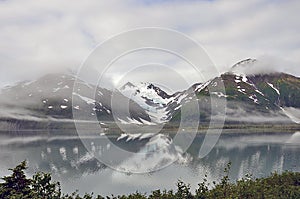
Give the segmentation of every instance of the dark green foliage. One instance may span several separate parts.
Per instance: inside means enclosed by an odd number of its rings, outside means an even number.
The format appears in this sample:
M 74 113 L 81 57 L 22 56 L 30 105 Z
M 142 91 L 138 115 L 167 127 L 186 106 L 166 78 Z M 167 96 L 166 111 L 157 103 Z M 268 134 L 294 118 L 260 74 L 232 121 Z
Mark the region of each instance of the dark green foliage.
M 180 199 L 192 199 L 194 198 L 191 192 L 190 191 L 190 187 L 189 183 L 188 185 L 183 182 L 184 181 L 179 180 L 177 183 L 177 192 L 175 194 L 175 198 Z
M 60 198 L 61 192 L 60 188 L 60 184 L 58 182 L 56 183 L 51 183 L 51 175 L 48 173 L 43 173 L 39 172 L 33 176 L 31 182 L 32 190 L 32 194 L 34 197 L 35 198 Z
M 25 160 L 17 166 L 13 169 L 8 169 L 13 172 L 10 176 L 6 176 L 1 179 L 5 182 L 0 184 L 0 198 L 3 199 L 11 199 L 9 198 L 20 199 L 32 198 L 41 199 L 57 199 L 61 198 L 60 186 L 59 183 L 51 183 L 51 175 L 46 173 L 38 173 L 33 176 L 32 179 L 28 179 L 23 171 L 27 168 Z
M 157 190 L 153 191 L 148 195 L 137 192 L 129 195 L 122 195 L 114 196 L 114 195 L 103 197 L 99 195 L 95 196 L 92 194 L 85 194 L 84 196 L 80 196 L 77 191 L 70 194 L 61 194 L 60 185 L 59 183 L 51 183 L 51 174 L 41 173 L 37 173 L 30 179 L 28 179 L 23 171 L 27 168 L 25 160 L 13 169 L 9 169 L 13 172 L 10 176 L 6 176 L 1 179 L 5 182 L 0 183 L 0 199 L 21 199 L 25 198 L 44 199 L 210 199 L 219 198 L 223 199 L 236 198 L 241 199 L 248 198 L 252 199 L 267 198 L 265 199 L 272 198 L 295 199 L 300 198 L 300 173 L 289 172 L 287 171 L 280 174 L 274 173 L 269 177 L 257 179 L 251 179 L 251 176 L 247 175 L 242 179 L 234 183 L 230 182 L 229 173 L 231 164 L 229 163 L 224 170 L 225 175 L 218 183 L 214 181 L 211 185 L 207 181 L 207 175 L 204 176 L 203 182 L 199 183 L 195 195 L 190 189 L 190 185 L 180 180 L 177 183 L 177 190 L 176 192 L 164 190 L 165 191 Z
M 13 169 L 9 169 L 14 173 L 10 176 L 5 176 L 1 179 L 5 182 L 1 183 L 0 190 L 0 198 L 4 199 L 7 198 L 17 198 L 29 198 L 31 192 L 30 188 L 31 182 L 31 180 L 26 178 L 24 171 L 27 167 L 26 166 L 26 162 L 24 161 L 17 166 Z
M 172 190 L 168 191 L 165 190 L 161 192 L 161 190 L 157 190 L 155 191 L 151 191 L 153 192 L 149 195 L 148 199 L 172 199 L 174 198 L 174 194 Z

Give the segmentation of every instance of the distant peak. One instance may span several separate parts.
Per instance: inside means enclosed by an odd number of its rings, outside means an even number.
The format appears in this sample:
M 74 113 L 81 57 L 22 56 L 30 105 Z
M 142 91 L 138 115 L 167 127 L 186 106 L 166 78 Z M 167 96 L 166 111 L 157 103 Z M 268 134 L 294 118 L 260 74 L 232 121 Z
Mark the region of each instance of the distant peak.
M 150 89 L 160 89 L 160 88 L 151 83 L 150 84 L 149 82 L 147 87 Z
M 242 67 L 250 65 L 258 61 L 256 59 L 248 58 L 243 60 L 242 60 L 238 62 L 231 67 L 233 69 L 235 69 L 239 67 Z
M 120 89 L 120 90 L 124 90 L 126 87 L 130 87 L 131 88 L 136 87 L 133 83 L 129 82 L 125 83 Z

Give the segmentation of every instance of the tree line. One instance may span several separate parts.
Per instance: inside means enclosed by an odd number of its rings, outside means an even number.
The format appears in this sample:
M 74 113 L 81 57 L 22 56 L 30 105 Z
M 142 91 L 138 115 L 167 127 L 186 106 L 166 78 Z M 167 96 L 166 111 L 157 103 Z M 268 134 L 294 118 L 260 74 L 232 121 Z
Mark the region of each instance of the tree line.
M 213 182 L 210 184 L 207 180 L 207 175 L 204 175 L 204 178 L 202 182 L 198 184 L 198 187 L 193 193 L 189 185 L 178 179 L 176 190 L 155 190 L 148 194 L 138 192 L 127 195 L 116 195 L 104 196 L 98 195 L 96 196 L 92 193 L 87 193 L 84 195 L 80 196 L 77 191 L 70 194 L 62 193 L 60 182 L 53 182 L 50 173 L 38 172 L 30 178 L 26 176 L 25 171 L 27 168 L 27 164 L 25 160 L 12 169 L 8 169 L 13 173 L 11 175 L 2 177 L 2 181 L 0 184 L 0 198 L 3 199 L 81 199 L 213 199 L 218 198 L 223 199 L 232 198 L 243 199 L 247 198 L 254 199 L 265 198 L 300 199 L 300 173 L 287 171 L 280 174 L 276 173 L 272 173 L 269 177 L 253 179 L 250 175 L 247 175 L 242 179 L 232 183 L 229 178 L 230 162 L 224 170 L 224 175 L 219 182 Z

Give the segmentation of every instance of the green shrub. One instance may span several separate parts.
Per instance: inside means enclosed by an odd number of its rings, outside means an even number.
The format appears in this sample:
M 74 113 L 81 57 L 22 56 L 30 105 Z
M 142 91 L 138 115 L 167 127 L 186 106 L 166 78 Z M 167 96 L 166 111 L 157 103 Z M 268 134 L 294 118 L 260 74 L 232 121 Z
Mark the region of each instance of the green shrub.
M 229 176 L 230 162 L 224 170 L 225 175 L 218 183 L 214 181 L 212 185 L 207 182 L 207 175 L 204 176 L 203 182 L 198 184 L 198 188 L 193 195 L 190 189 L 190 185 L 180 180 L 177 183 L 177 190 L 176 192 L 164 190 L 165 191 L 157 190 L 153 191 L 148 195 L 137 192 L 129 195 L 122 195 L 114 196 L 114 195 L 103 197 L 99 195 L 93 197 L 93 193 L 80 196 L 77 191 L 70 194 L 62 194 L 59 182 L 51 182 L 51 174 L 40 172 L 36 173 L 32 178 L 27 178 L 24 172 L 26 169 L 26 162 L 23 161 L 13 169 L 9 169 L 13 172 L 10 176 L 5 176 L 1 178 L 4 182 L 0 184 L 0 199 L 27 199 L 31 198 L 38 199 L 103 199 L 182 199 L 212 199 L 216 198 L 221 199 L 233 198 L 242 199 L 247 198 L 251 199 L 268 198 L 296 199 L 300 198 L 300 173 L 286 171 L 281 174 L 273 173 L 269 177 L 256 179 L 252 179 L 250 175 L 246 175 L 243 179 L 239 180 L 234 183 L 230 182 Z M 210 190 L 209 187 L 213 187 Z

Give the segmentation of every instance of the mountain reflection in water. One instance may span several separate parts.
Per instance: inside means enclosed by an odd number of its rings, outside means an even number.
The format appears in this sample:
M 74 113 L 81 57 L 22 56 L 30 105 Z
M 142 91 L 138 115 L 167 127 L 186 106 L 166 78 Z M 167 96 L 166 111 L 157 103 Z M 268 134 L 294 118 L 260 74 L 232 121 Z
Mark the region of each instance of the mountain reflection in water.
M 124 194 L 138 191 L 142 193 L 157 189 L 170 189 L 175 188 L 175 183 L 179 178 L 191 184 L 192 190 L 196 188 L 198 183 L 202 181 L 206 173 L 210 182 L 220 180 L 223 174 L 223 170 L 228 162 L 232 162 L 230 176 L 233 180 L 241 178 L 248 174 L 258 177 L 268 175 L 273 171 L 281 172 L 285 170 L 300 171 L 300 133 L 248 133 L 240 131 L 240 133 L 223 133 L 217 144 L 207 156 L 201 159 L 199 157 L 199 151 L 204 138 L 202 134 L 198 134 L 187 152 L 182 153 L 180 149 L 172 145 L 172 139 L 167 133 L 141 137 L 130 138 L 126 135 L 109 137 L 110 143 L 101 141 L 101 137 L 85 137 L 83 142 L 92 144 L 88 152 L 79 137 L 71 135 L 48 136 L 36 135 L 25 136 L 26 133 L 16 136 L 6 133 L 1 134 L 0 149 L 0 160 L 1 176 L 9 174 L 7 169 L 13 167 L 21 161 L 27 159 L 29 167 L 27 171 L 30 175 L 39 170 L 52 173 L 54 179 L 61 181 L 63 191 L 71 192 L 77 189 L 82 193 L 87 192 L 93 192 L 105 195 L 110 194 Z M 117 171 L 102 163 L 95 158 L 95 153 L 100 157 L 104 154 L 115 160 L 122 160 L 116 165 L 117 169 L 125 172 Z M 112 144 L 130 152 L 138 152 L 129 157 L 119 157 L 113 150 Z M 143 174 L 135 174 L 129 171 L 140 168 L 146 171 L 159 170 Z M 160 169 L 163 164 L 170 166 Z

